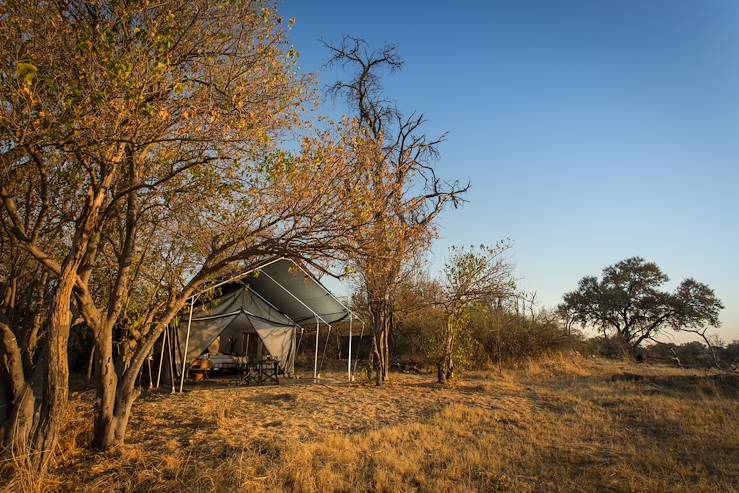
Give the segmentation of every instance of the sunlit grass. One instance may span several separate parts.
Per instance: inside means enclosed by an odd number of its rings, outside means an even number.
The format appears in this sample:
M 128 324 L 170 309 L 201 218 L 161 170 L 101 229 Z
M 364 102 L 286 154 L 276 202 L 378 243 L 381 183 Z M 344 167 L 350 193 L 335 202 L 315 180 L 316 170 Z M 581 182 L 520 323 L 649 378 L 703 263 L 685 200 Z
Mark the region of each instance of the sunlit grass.
M 278 387 L 250 388 L 200 386 L 182 396 L 148 396 L 137 405 L 127 445 L 116 451 L 96 454 L 81 447 L 90 435 L 89 404 L 77 397 L 72 403 L 57 465 L 44 487 L 52 491 L 150 491 L 455 491 L 732 491 L 739 488 L 739 378 L 627 363 L 590 360 L 573 355 L 557 355 L 516 368 L 468 373 L 450 387 L 435 385 L 433 375 L 392 375 L 391 383 L 381 389 L 364 384 L 282 385 Z M 15 482 L 8 487 L 24 489 L 27 483 Z

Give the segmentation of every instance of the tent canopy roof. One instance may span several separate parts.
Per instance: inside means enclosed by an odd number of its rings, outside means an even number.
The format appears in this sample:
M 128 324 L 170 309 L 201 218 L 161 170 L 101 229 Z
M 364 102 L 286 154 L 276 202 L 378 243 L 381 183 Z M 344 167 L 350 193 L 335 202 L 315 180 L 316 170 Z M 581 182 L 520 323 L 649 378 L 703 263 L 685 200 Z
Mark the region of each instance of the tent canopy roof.
M 320 322 L 331 324 L 341 321 L 350 315 L 350 311 L 332 295 L 330 291 L 304 269 L 297 264 L 287 259 L 281 259 L 255 271 L 245 279 L 246 284 L 258 295 L 281 312 L 298 324 L 313 322 Z
M 298 325 L 318 323 L 325 324 L 333 324 L 348 318 L 352 312 L 343 304 L 322 284 L 305 269 L 294 261 L 286 258 L 281 258 L 269 262 L 255 269 L 243 273 L 218 285 L 223 287 L 223 292 L 229 292 L 238 285 L 246 285 L 250 291 L 281 315 Z M 359 318 L 354 314 L 354 318 Z

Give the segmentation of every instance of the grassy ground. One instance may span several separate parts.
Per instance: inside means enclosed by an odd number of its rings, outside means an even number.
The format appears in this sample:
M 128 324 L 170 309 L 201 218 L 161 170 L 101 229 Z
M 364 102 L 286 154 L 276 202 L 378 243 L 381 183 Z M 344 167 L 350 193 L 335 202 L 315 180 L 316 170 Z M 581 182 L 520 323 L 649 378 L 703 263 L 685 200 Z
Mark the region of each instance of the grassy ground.
M 93 453 L 83 447 L 90 437 L 89 403 L 82 397 L 73 398 L 57 464 L 43 488 L 52 491 L 296 491 L 300 492 L 349 491 L 645 491 L 654 492 L 739 491 L 739 377 L 570 357 L 559 356 L 511 370 L 466 374 L 450 388 L 434 384 L 432 375 L 392 375 L 392 381 L 380 390 L 364 383 L 296 384 L 262 388 L 202 385 L 180 396 L 148 395 L 136 404 L 127 445 L 110 453 Z M 6 488 L 20 488 L 16 481 Z

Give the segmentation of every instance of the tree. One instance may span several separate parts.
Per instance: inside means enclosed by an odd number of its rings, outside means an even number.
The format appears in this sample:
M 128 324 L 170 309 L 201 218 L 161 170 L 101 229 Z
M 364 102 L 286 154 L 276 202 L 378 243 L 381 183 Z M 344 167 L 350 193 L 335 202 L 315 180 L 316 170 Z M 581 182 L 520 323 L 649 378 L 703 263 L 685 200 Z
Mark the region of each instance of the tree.
M 169 202 L 170 215 L 153 217 L 137 222 L 138 240 L 145 244 L 132 255 L 132 271 L 139 273 L 128 282 L 134 292 L 125 289 L 124 306 L 115 324 L 105 329 L 106 345 L 99 349 L 112 355 L 112 342 L 118 348 L 109 370 L 109 382 L 103 386 L 110 405 L 101 408 L 96 424 L 96 445 L 102 449 L 120 443 L 124 437 L 131 406 L 138 394 L 135 381 L 157 338 L 182 308 L 187 298 L 213 280 L 235 272 L 255 267 L 266 259 L 287 256 L 299 258 L 312 265 L 331 254 L 346 231 L 344 194 L 335 190 L 333 183 L 346 181 L 353 169 L 331 143 L 316 139 L 307 139 L 298 155 L 278 153 L 269 160 L 262 177 L 256 169 L 237 192 L 237 202 L 226 201 L 227 207 L 215 209 L 212 203 L 200 203 L 196 197 L 186 204 L 181 203 L 188 195 Z M 215 200 L 217 191 L 208 189 L 205 199 Z M 109 260 L 113 265 L 120 261 L 120 255 L 114 253 Z M 110 305 L 110 295 L 101 297 Z M 119 240 L 125 245 L 125 234 Z
M 48 300 L 52 292 L 52 279 L 48 272 L 38 266 L 30 256 L 11 241 L 0 227 L 0 258 L 8 260 L 0 262 L 0 396 L 7 396 L 3 401 L 15 405 L 3 407 L 5 412 L 0 413 L 0 442 L 16 453 L 22 453 L 33 426 L 33 409 L 36 404 L 34 387 L 38 387 L 41 375 L 36 365 L 39 355 L 43 353 L 44 335 Z
M 462 334 L 468 321 L 464 311 L 478 304 L 492 304 L 512 296 L 515 290 L 515 282 L 512 276 L 512 266 L 503 256 L 509 248 L 509 242 L 501 241 L 493 246 L 480 245 L 479 248 L 451 247 L 450 256 L 443 269 L 443 298 L 441 302 L 444 308 L 446 323 L 443 339 L 443 345 L 437 363 L 437 374 L 439 383 L 445 383 L 454 376 L 454 368 L 455 341 Z
M 403 66 L 394 45 L 371 51 L 362 39 L 346 36 L 338 45 L 323 43 L 333 53 L 329 64 L 352 68 L 357 71 L 349 81 L 337 81 L 330 90 L 334 94 L 344 96 L 353 112 L 353 119 L 349 122 L 354 158 L 358 165 L 359 180 L 354 191 L 356 199 L 350 206 L 358 226 L 353 231 L 353 245 L 347 256 L 348 266 L 361 278 L 371 316 L 372 341 L 371 366 L 378 386 L 388 378 L 389 352 L 389 334 L 393 326 L 394 298 L 398 287 L 410 266 L 426 249 L 436 234 L 435 220 L 447 205 L 458 206 L 469 186 L 460 186 L 458 182 L 448 183 L 437 177 L 432 163 L 438 156 L 438 146 L 446 137 L 430 138 L 421 131 L 426 117 L 414 113 L 406 118 L 383 96 L 380 76 L 382 71 L 395 72 Z
M 715 295 L 714 291 L 707 286 L 692 279 L 686 279 L 678 287 L 672 298 L 672 302 L 674 314 L 669 319 L 670 326 L 675 330 L 695 334 L 703 340 L 710 352 L 715 367 L 721 366 L 716 350 L 717 345 L 712 342 L 713 337 L 708 336 L 709 329 L 720 326 L 719 311 L 724 307 Z
M 592 275 L 581 279 L 577 290 L 564 295 L 563 303 L 559 307 L 560 313 L 570 314 L 577 323 L 598 329 L 607 341 L 610 334 L 624 354 L 634 356 L 642 343 L 647 340 L 655 340 L 656 336 L 668 328 L 678 331 L 696 333 L 706 340 L 706 329 L 719 326 L 719 312 L 724 307 L 709 287 L 692 279 L 685 279 L 673 294 L 659 289 L 669 279 L 654 262 L 646 262 L 642 257 L 632 257 L 603 269 L 601 281 Z
M 0 8 L 0 38 L 5 48 L 0 56 L 0 218 L 3 255 L 0 274 L 2 353 L 6 373 L 12 377 L 13 408 L 4 437 L 21 446 L 32 467 L 43 473 L 52 454 L 68 393 L 67 342 L 72 319 L 83 320 L 94 337 L 96 373 L 99 377 L 94 444 L 103 449 L 122 442 L 135 398 L 135 380 L 153 345 L 192 293 L 218 277 L 276 256 L 329 258 L 340 239 L 349 234 L 343 184 L 351 189 L 354 167 L 339 137 L 330 130 L 302 141 L 301 150 L 291 154 L 277 149 L 279 135 L 301 123 L 298 117 L 302 103 L 310 96 L 310 88 L 294 71 L 294 52 L 285 45 L 282 23 L 271 2 L 106 2 L 4 2 Z M 34 307 L 25 318 L 19 317 L 26 305 Z M 19 304 L 18 292 L 27 293 Z

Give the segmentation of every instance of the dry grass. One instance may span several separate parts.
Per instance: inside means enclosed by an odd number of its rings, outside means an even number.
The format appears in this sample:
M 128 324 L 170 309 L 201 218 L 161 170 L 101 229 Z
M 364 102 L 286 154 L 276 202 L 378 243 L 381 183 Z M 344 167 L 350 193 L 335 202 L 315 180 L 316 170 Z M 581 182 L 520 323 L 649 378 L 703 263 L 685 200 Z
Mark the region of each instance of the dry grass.
M 90 436 L 89 403 L 80 398 L 74 399 L 61 447 L 64 451 L 44 488 L 51 491 L 295 491 L 299 492 L 350 491 L 686 491 L 738 491 L 739 482 L 739 378 L 658 367 L 638 366 L 558 355 L 514 369 L 466 374 L 454 387 L 440 387 L 430 376 L 392 375 L 393 381 L 381 390 L 364 384 L 299 384 L 257 388 L 202 385 L 181 396 L 149 395 L 137 404 L 127 445 L 113 452 L 97 454 L 82 448 Z

